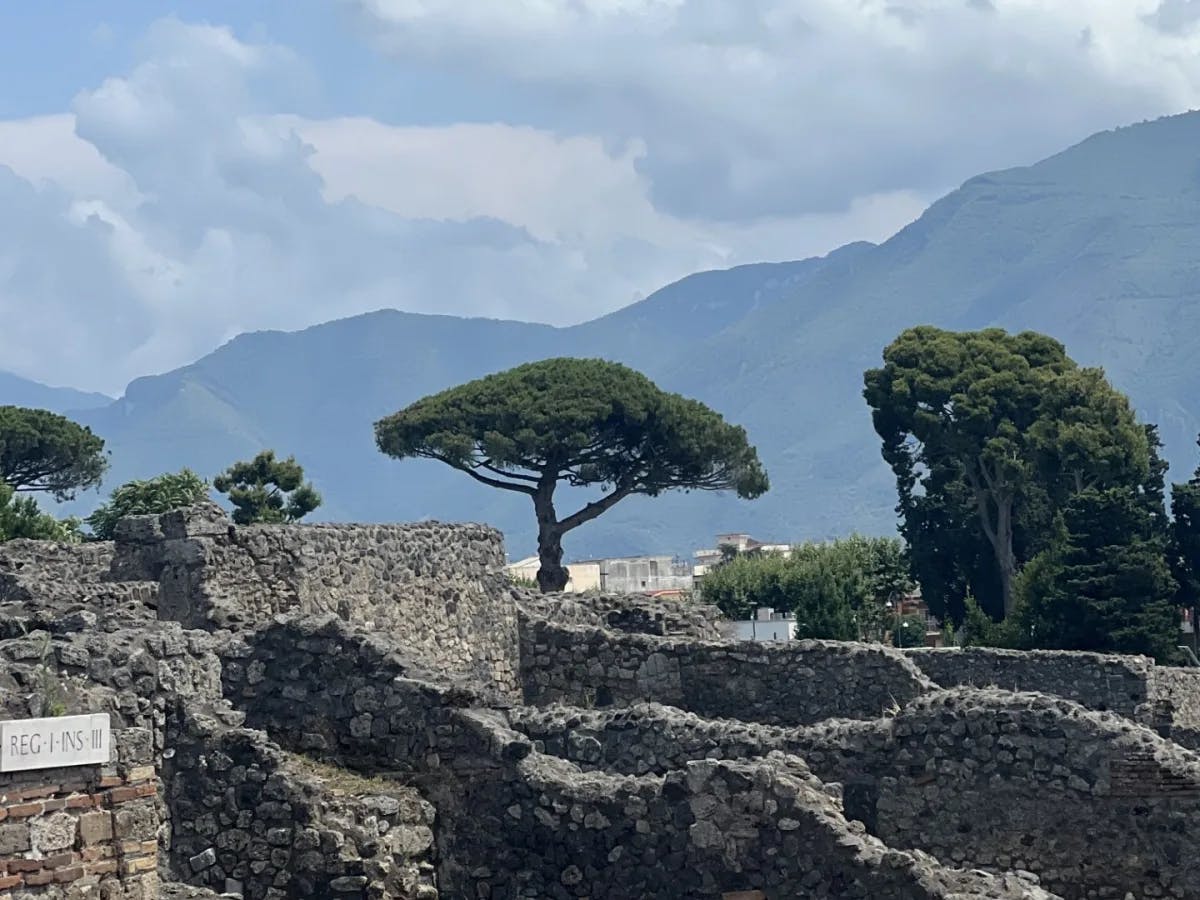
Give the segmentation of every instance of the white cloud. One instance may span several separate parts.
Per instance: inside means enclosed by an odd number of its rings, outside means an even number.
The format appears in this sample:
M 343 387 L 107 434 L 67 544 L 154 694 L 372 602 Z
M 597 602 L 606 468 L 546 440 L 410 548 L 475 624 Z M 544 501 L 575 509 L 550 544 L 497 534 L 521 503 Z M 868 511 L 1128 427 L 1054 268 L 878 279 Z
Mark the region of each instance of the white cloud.
M 278 89 L 299 64 L 284 48 L 244 43 L 225 29 L 166 20 L 149 31 L 143 59 L 130 71 L 78 96 L 72 114 L 0 124 L 0 176 L 0 316 L 16 325 L 0 331 L 0 367 L 43 380 L 117 392 L 133 377 L 185 364 L 242 330 L 299 327 L 380 307 L 568 323 L 606 312 L 698 268 L 823 252 L 849 239 L 884 236 L 918 213 L 925 198 L 904 191 L 862 199 L 836 214 L 790 216 L 743 226 L 686 220 L 658 210 L 651 200 L 643 144 L 583 134 L 569 138 L 506 123 L 425 128 L 387 126 L 369 119 L 312 120 L 272 114 Z M 656 4 L 591 2 L 589 8 L 624 17 Z
M 854 198 L 906 190 L 929 192 L 992 168 L 1033 161 L 1095 131 L 1200 105 L 1200 35 L 1189 0 L 1143 0 L 908 0 L 803 0 L 611 0 L 346 0 L 366 18 L 380 46 L 412 63 L 418 60 L 493 84 L 502 83 L 564 131 L 645 142 L 639 170 L 648 176 L 655 205 L 684 217 L 735 220 L 844 209 Z

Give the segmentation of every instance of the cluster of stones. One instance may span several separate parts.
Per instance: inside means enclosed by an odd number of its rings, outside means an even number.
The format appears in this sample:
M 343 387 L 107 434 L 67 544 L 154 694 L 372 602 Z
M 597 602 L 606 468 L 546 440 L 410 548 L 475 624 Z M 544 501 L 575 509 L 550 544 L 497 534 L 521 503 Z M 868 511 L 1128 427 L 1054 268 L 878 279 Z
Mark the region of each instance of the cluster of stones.
M 935 686 L 908 658 L 883 646 L 824 641 L 799 641 L 770 644 L 735 643 L 617 633 L 594 627 L 571 627 L 538 620 L 521 631 L 521 661 L 525 697 L 532 704 L 566 703 L 582 707 L 620 705 L 651 700 L 715 717 L 734 718 L 771 724 L 796 724 L 843 716 L 875 718 Z
M 261 732 L 229 727 L 218 719 L 189 711 L 181 716 L 171 742 L 175 750 L 164 771 L 167 801 L 172 815 L 171 854 L 183 874 L 223 888 L 226 892 L 261 898 L 286 893 L 307 897 L 363 895 L 368 890 L 387 897 L 437 898 L 432 858 L 434 809 L 417 791 L 393 781 L 367 780 L 344 771 L 323 767 L 283 751 Z
M 112 765 L 69 770 L 84 788 L 57 773 L 25 773 L 1 787 L 0 843 L 12 834 L 17 846 L 0 854 L 0 900 L 198 898 L 222 893 L 254 900 L 294 897 L 710 897 L 1076 898 L 1200 896 L 1187 852 L 1200 808 L 1200 758 L 1177 742 L 1200 732 L 1198 676 L 1134 658 L 987 651 L 901 652 L 880 646 L 808 641 L 770 646 L 723 641 L 714 610 L 646 597 L 539 597 L 506 582 L 499 534 L 475 525 L 235 527 L 212 506 L 123 522 L 115 544 L 72 547 L 17 542 L 0 547 L 0 610 L 12 618 L 0 636 L 0 713 L 13 719 L 47 711 L 110 712 L 117 755 Z

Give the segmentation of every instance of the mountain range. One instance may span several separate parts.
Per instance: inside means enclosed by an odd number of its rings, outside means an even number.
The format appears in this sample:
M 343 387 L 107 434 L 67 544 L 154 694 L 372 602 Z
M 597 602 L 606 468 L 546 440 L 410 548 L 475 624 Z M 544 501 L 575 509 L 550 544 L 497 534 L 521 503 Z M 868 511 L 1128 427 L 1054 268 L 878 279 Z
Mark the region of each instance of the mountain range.
M 114 463 L 106 486 L 187 466 L 209 476 L 265 447 L 297 457 L 326 499 L 316 518 L 345 521 L 476 520 L 502 527 L 514 558 L 532 551 L 533 515 L 526 498 L 492 490 L 430 461 L 389 461 L 373 447 L 372 422 L 425 394 L 529 360 L 557 356 L 597 356 L 624 362 L 645 372 L 665 388 L 698 398 L 746 428 L 770 474 L 773 489 L 756 502 L 698 492 L 627 500 L 566 538 L 569 559 L 633 553 L 684 553 L 711 544 L 716 532 L 747 531 L 764 540 L 797 540 L 893 529 L 895 492 L 861 395 L 862 372 L 879 362 L 882 348 L 907 326 L 927 323 L 955 329 L 1034 329 L 1057 337 L 1080 364 L 1103 365 L 1115 385 L 1129 394 L 1145 420 L 1159 423 L 1176 481 L 1188 476 L 1198 461 L 1194 446 L 1200 415 L 1200 113 L 1189 113 L 1104 132 L 1035 165 L 979 175 L 933 204 L 922 216 L 882 244 L 854 243 L 820 258 L 697 273 L 610 315 L 573 327 L 381 311 L 297 331 L 243 334 L 193 364 L 165 374 L 137 379 L 113 403 L 0 377 L 0 402 L 52 407 L 88 424 L 106 439 Z

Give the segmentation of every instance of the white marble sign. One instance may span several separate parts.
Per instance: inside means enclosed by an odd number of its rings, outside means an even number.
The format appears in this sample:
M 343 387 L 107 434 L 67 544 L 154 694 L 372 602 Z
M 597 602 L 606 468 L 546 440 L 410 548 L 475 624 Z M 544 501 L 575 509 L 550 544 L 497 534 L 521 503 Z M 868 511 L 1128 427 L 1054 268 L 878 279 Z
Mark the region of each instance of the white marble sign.
M 99 714 L 5 721 L 0 721 L 0 772 L 7 772 L 106 763 L 110 762 L 110 727 L 109 714 Z

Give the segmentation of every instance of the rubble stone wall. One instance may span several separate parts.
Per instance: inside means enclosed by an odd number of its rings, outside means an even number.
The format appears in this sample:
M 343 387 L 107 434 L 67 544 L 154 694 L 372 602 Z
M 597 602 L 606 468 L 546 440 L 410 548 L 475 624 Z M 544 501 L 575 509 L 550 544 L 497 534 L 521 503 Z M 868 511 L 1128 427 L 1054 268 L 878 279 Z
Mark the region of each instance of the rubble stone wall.
M 304 753 L 363 772 L 422 770 L 436 764 L 439 752 L 451 757 L 467 752 L 449 738 L 453 710 L 487 704 L 483 693 L 425 676 L 385 640 L 366 634 L 332 617 L 281 616 L 270 625 L 230 643 L 224 648 L 223 679 L 227 699 L 247 714 L 246 725 L 264 731 L 286 749 Z
M 1158 666 L 1153 671 L 1153 695 L 1160 707 L 1161 714 L 1170 715 L 1171 736 L 1175 737 L 1177 731 L 1200 729 L 1200 669 Z
M 439 816 L 447 820 L 438 850 L 453 864 L 443 865 L 441 888 L 446 896 L 469 897 L 533 896 L 551 898 L 705 897 L 920 898 L 1043 898 L 1053 896 L 1016 877 L 950 870 L 923 854 L 895 852 L 844 819 L 835 800 L 797 758 L 778 755 L 752 762 L 698 761 L 664 776 L 629 777 L 597 772 L 584 773 L 568 762 L 529 751 L 509 766 L 447 787 L 459 801 L 439 803 Z
M 430 667 L 515 691 L 517 687 L 517 608 L 506 576 L 501 534 L 485 525 L 425 523 L 410 525 L 279 525 L 233 526 L 217 506 L 202 506 L 158 516 L 127 519 L 118 527 L 115 569 L 124 577 L 150 578 L 159 581 L 158 616 L 196 628 L 252 628 L 281 613 L 329 614 L 390 636 Z
M 561 702 L 582 707 L 620 705 L 650 700 L 705 715 L 778 725 L 803 724 L 831 717 L 876 718 L 934 686 L 902 653 L 883 646 L 825 641 L 799 641 L 779 644 L 725 643 L 680 640 L 531 622 L 522 627 L 521 660 L 525 702 L 533 706 Z
M 994 648 L 968 647 L 907 650 L 903 652 L 933 681 L 946 689 L 958 686 L 995 687 L 1010 691 L 1030 691 L 1050 694 L 1073 701 L 1093 710 L 1115 712 L 1134 719 L 1141 713 L 1143 705 L 1154 699 L 1155 663 L 1147 657 L 1061 651 L 1019 651 Z
M 115 546 L 110 542 L 78 543 L 74 544 L 27 540 L 0 542 L 0 639 L 17 637 L 26 632 L 46 627 L 56 619 L 81 611 L 91 614 L 119 614 L 127 618 L 144 618 L 147 610 L 153 609 L 158 585 L 142 581 L 120 581 L 111 577 L 110 569 L 115 555 Z
M 777 751 L 802 757 L 825 782 L 840 782 L 855 775 L 859 768 L 879 769 L 873 754 L 886 752 L 890 742 L 890 720 L 833 720 L 812 725 L 787 728 L 725 719 L 709 719 L 653 702 L 619 709 L 589 710 L 558 706 L 544 708 L 522 707 L 508 711 L 511 726 L 530 739 L 538 751 L 568 760 L 586 771 L 599 770 L 631 775 L 660 774 L 685 767 L 691 761 L 707 759 L 733 760 L 763 757 Z
M 218 891 L 241 894 L 247 900 L 287 896 L 329 900 L 336 897 L 385 897 L 427 900 L 437 897 L 433 859 L 433 808 L 416 790 L 391 782 L 367 780 L 286 754 L 262 733 L 242 728 L 225 728 L 215 720 L 190 714 L 181 721 L 172 743 L 176 751 L 168 762 L 167 799 L 172 825 L 168 865 L 175 878 Z
M 1089 711 L 1076 704 L 1043 695 L 958 690 L 920 698 L 894 719 L 892 746 L 873 761 L 880 774 L 874 829 L 888 845 L 902 847 L 917 844 L 945 861 L 1031 870 L 1041 875 L 1043 885 L 1069 899 L 1116 895 L 1200 897 L 1200 873 L 1190 855 L 1188 835 L 1200 815 L 1200 757 L 1112 714 Z

